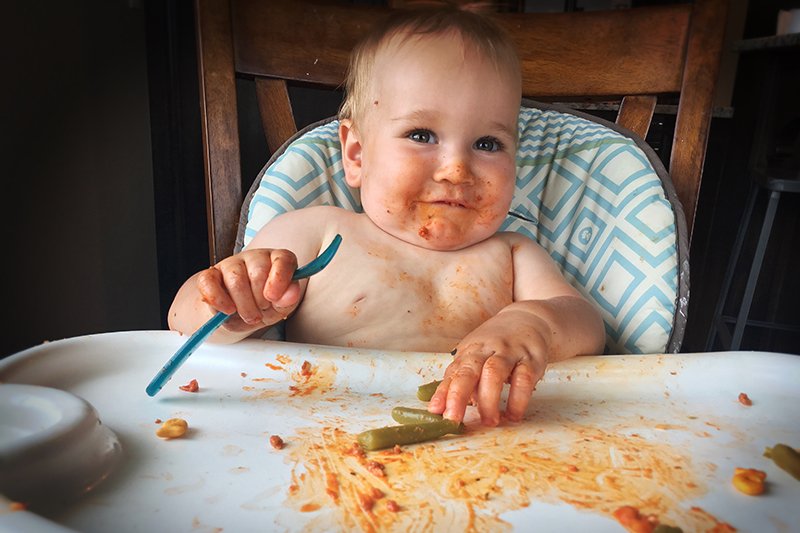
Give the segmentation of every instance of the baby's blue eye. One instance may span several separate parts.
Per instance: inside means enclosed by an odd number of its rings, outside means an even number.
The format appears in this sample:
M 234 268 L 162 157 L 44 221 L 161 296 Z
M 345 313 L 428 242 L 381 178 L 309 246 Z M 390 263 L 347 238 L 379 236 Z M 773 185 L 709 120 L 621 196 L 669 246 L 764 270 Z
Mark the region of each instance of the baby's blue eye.
M 414 130 L 408 134 L 408 138 L 415 142 L 422 143 L 435 143 L 435 138 L 433 133 L 427 130 Z
M 474 145 L 475 149 L 483 151 L 495 152 L 500 150 L 503 148 L 503 144 L 497 139 L 493 137 L 484 137 L 477 140 Z

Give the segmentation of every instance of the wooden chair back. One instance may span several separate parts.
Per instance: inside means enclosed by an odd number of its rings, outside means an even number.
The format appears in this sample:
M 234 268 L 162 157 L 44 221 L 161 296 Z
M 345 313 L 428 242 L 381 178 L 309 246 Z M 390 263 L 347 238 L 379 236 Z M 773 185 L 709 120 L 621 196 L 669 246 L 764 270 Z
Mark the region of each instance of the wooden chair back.
M 523 96 L 539 100 L 569 102 L 587 101 L 620 102 L 617 122 L 645 138 L 659 97 L 677 98 L 677 118 L 668 168 L 691 231 L 702 174 L 716 82 L 722 48 L 727 0 L 696 0 L 692 3 L 595 12 L 543 13 L 497 13 L 490 15 L 512 35 L 523 63 Z M 336 88 L 342 85 L 350 51 L 365 30 L 388 15 L 390 8 L 306 0 L 286 2 L 255 0 L 196 0 L 196 8 L 204 155 L 211 262 L 216 262 L 232 253 L 243 196 L 237 111 L 236 76 L 254 78 L 261 121 L 269 150 L 274 151 L 297 130 L 287 87 L 291 82 Z

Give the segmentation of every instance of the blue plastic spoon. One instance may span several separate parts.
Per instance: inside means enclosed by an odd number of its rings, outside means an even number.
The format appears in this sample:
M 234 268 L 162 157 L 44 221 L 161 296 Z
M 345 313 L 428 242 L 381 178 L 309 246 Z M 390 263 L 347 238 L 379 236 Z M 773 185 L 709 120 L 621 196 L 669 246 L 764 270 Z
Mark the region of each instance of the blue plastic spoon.
M 146 389 L 147 394 L 152 397 L 158 393 L 177 370 L 200 345 L 219 327 L 231 316 L 224 313 L 218 312 L 195 332 L 176 352 L 165 364 L 150 382 Z M 297 280 L 309 277 L 323 270 L 335 255 L 342 239 L 338 233 L 328 247 L 316 258 L 306 265 L 297 269 L 291 279 Z

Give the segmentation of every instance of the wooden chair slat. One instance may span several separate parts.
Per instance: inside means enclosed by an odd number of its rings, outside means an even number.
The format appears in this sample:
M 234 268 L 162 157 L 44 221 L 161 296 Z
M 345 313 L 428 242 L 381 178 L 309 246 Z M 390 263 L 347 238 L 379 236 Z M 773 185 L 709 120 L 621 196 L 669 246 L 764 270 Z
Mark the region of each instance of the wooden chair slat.
M 527 97 L 622 96 L 630 94 L 653 94 L 677 92 L 680 87 L 689 17 L 689 5 L 680 4 L 645 9 L 598 12 L 527 14 L 504 13 L 493 16 L 510 34 L 520 50 L 532 52 L 522 54 L 523 92 Z M 242 0 L 234 15 L 237 71 L 255 76 L 273 77 L 337 87 L 343 82 L 350 50 L 365 31 L 388 15 L 389 9 L 357 6 L 346 7 L 322 4 L 311 7 L 300 2 L 277 8 L 255 0 Z M 346 9 L 351 25 L 343 26 L 339 21 Z M 288 41 L 293 43 L 292 48 L 281 44 Z M 317 53 L 306 53 L 310 48 Z
M 260 116 L 264 130 L 268 148 L 271 153 L 280 148 L 284 142 L 297 132 L 297 128 L 293 114 L 286 81 L 268 78 L 256 78 L 256 92 Z
M 622 96 L 636 94 L 657 94 L 677 92 L 680 88 L 682 67 L 689 16 L 689 5 L 678 4 L 660 7 L 593 12 L 525 14 L 498 14 L 494 17 L 511 35 L 520 51 L 523 76 L 523 95 L 532 98 L 561 98 Z
M 231 254 L 235 243 L 238 215 L 242 201 L 239 134 L 236 110 L 236 90 L 233 57 L 233 42 L 231 30 L 230 10 L 229 1 L 197 0 L 197 15 L 201 115 L 209 233 L 209 251 L 212 264 Z
M 236 62 L 238 72 L 258 76 L 279 78 L 335 87 L 343 82 L 351 50 L 368 29 L 390 14 L 389 8 L 375 8 L 353 5 L 341 5 L 298 1 L 275 3 L 256 0 L 241 0 L 235 3 L 233 15 Z
M 682 204 L 690 234 L 693 228 L 712 115 L 714 92 L 718 74 L 725 27 L 720 22 L 726 19 L 728 0 L 702 0 L 696 2 L 692 17 L 681 90 L 669 167 L 671 177 Z
M 617 118 L 616 123 L 634 132 L 644 139 L 646 136 L 650 126 L 654 112 L 657 100 L 656 96 L 633 95 L 624 97 L 621 103 Z

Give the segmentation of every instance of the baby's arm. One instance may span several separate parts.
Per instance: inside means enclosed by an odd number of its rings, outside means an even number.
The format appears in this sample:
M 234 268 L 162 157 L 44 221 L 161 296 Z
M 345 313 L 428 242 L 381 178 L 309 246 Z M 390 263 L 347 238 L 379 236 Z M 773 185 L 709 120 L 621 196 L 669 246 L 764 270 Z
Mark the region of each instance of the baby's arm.
M 544 374 L 547 364 L 577 355 L 602 353 L 605 339 L 603 324 L 598 310 L 563 278 L 557 266 L 543 249 L 531 241 L 520 237 L 504 235 L 512 242 L 514 274 L 514 302 L 464 337 L 458 345 L 454 360 L 446 369 L 443 381 L 430 401 L 429 408 L 432 412 L 443 413 L 446 418 L 461 421 L 471 398 L 476 401 L 482 424 L 491 426 L 498 425 L 500 418 L 499 404 L 504 383 L 510 383 L 505 415 L 509 420 L 518 421 L 522 418 L 536 384 Z
M 258 233 L 244 251 L 224 259 L 215 265 L 194 275 L 185 282 L 178 292 L 169 311 L 168 320 L 170 329 L 191 334 L 218 311 L 232 315 L 211 337 L 210 341 L 222 343 L 236 342 L 286 318 L 296 309 L 302 298 L 306 281 L 291 281 L 298 264 L 298 258 L 310 260 L 319 250 L 321 236 L 310 228 L 320 228 L 315 224 L 303 224 L 304 213 L 296 211 L 275 218 Z M 293 251 L 287 249 L 291 244 Z

